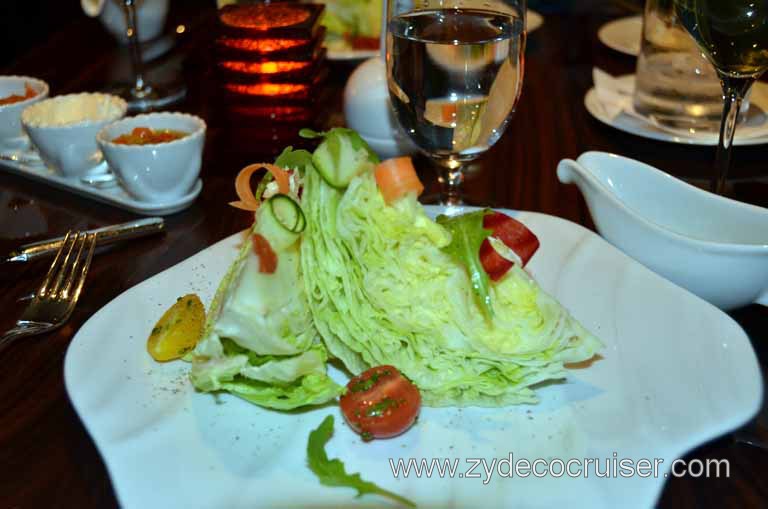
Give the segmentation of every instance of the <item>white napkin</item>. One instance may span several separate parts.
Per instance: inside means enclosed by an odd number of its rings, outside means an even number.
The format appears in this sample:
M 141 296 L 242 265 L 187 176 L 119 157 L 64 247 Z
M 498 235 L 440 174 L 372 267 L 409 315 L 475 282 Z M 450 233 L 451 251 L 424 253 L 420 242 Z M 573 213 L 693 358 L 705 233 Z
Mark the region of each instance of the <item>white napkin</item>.
M 634 90 L 632 84 L 625 80 L 620 80 L 600 69 L 596 67 L 593 70 L 593 78 L 597 99 L 612 122 L 624 112 L 634 116 L 640 115 L 633 109 L 633 98 Z
M 666 132 L 682 138 L 705 140 L 710 143 L 717 144 L 719 137 L 719 133 L 697 131 L 693 132 L 685 129 L 672 127 L 659 123 L 655 118 L 646 116 L 636 111 L 633 104 L 634 87 L 632 81 L 618 79 L 596 67 L 593 70 L 593 80 L 598 101 L 611 122 L 615 122 L 622 114 L 641 121 L 650 128 Z M 757 125 L 737 125 L 735 137 L 742 140 L 757 137 L 768 136 L 765 114 L 761 120 Z

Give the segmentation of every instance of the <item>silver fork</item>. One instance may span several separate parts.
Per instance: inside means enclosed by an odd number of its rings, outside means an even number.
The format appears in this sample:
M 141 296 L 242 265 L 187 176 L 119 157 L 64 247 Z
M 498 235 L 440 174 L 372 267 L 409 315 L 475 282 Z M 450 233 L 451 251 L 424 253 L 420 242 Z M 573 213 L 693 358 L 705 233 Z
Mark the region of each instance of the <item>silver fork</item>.
M 44 280 L 15 326 L 0 337 L 0 350 L 18 338 L 39 334 L 53 330 L 64 324 L 70 316 L 80 296 L 92 258 L 96 240 L 96 234 L 83 232 L 74 233 L 70 231 L 66 235 Z

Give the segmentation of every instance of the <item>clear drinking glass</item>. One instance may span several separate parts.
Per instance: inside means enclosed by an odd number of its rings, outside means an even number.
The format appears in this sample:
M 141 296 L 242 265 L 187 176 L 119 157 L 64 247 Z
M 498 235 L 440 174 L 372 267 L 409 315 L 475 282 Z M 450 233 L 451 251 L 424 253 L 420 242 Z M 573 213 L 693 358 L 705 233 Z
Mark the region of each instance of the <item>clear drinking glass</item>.
M 673 0 L 646 0 L 643 21 L 643 32 L 641 50 L 637 60 L 634 105 L 635 111 L 673 128 L 716 132 L 719 127 L 722 110 L 722 91 L 715 69 L 678 21 Z
M 525 0 L 389 0 L 387 14 L 386 60 L 389 92 L 392 106 L 401 128 L 420 150 L 436 163 L 442 190 L 441 203 L 450 206 L 460 206 L 464 166 L 490 148 L 502 135 L 520 97 L 523 79 L 525 40 Z
M 743 100 L 753 84 L 768 68 L 768 0 L 674 0 L 676 12 L 681 23 L 693 38 L 716 69 L 722 85 L 724 104 L 716 162 L 716 171 L 713 175 L 710 186 L 712 191 L 723 195 L 726 191 L 726 179 L 730 164 L 737 117 Z
M 182 99 L 186 92 L 186 87 L 179 85 L 168 87 L 149 83 L 146 79 L 139 38 L 137 30 L 137 4 L 142 0 L 111 0 L 122 3 L 126 18 L 126 33 L 133 77 L 133 83 L 114 87 L 109 91 L 127 100 L 129 111 L 134 112 L 151 110 L 172 104 Z

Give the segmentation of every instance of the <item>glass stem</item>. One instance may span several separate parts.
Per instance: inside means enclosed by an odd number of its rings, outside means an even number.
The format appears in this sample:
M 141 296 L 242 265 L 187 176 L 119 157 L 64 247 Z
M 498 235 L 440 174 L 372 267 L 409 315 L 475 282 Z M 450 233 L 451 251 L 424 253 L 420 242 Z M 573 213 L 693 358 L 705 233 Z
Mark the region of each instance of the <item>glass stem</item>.
M 138 25 L 136 4 L 137 0 L 123 0 L 123 2 L 126 18 L 126 33 L 128 42 L 132 71 L 135 79 L 133 92 L 135 96 L 140 97 L 146 94 L 146 84 L 144 78 L 144 73 L 142 55 L 137 30 Z
M 438 160 L 438 178 L 441 188 L 441 196 L 440 200 L 441 204 L 450 207 L 456 207 L 462 205 L 461 190 L 464 177 L 461 163 L 454 159 Z
M 723 89 L 724 107 L 719 136 L 719 141 L 716 158 L 716 171 L 711 180 L 710 189 L 714 193 L 722 195 L 726 193 L 726 183 L 731 161 L 733 141 L 739 112 L 744 97 L 754 81 L 754 78 L 736 78 L 721 75 L 721 84 Z

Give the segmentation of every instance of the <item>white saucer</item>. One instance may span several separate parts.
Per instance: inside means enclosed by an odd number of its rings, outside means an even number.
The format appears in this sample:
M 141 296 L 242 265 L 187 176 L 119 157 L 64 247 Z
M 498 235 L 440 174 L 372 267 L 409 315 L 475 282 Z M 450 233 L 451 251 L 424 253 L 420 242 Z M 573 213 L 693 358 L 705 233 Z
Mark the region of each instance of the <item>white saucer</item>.
M 30 139 L 25 135 L 0 141 L 0 158 L 12 158 L 27 164 L 39 165 L 43 163 L 37 151 L 31 145 Z
M 683 132 L 679 135 L 659 128 L 650 123 L 630 115 L 622 114 L 614 118 L 607 114 L 597 95 L 596 91 L 593 86 L 587 93 L 584 99 L 584 104 L 587 110 L 593 117 L 607 125 L 628 133 L 646 138 L 675 143 L 695 145 L 715 146 L 719 143 L 716 133 L 709 136 L 686 136 Z M 754 131 L 758 126 L 752 127 L 750 136 L 740 138 L 738 126 L 735 133 L 734 145 L 756 145 L 768 143 L 768 90 L 768 85 L 757 81 L 752 89 L 750 100 L 750 109 L 756 107 L 763 112 L 763 121 L 759 128 L 764 133 L 755 135 Z M 618 80 L 626 81 L 628 87 L 634 87 L 635 74 L 618 77 Z
M 632 56 L 638 56 L 641 48 L 642 28 L 642 16 L 632 16 L 614 20 L 603 25 L 598 32 L 598 38 L 602 43 L 610 48 L 622 53 Z

